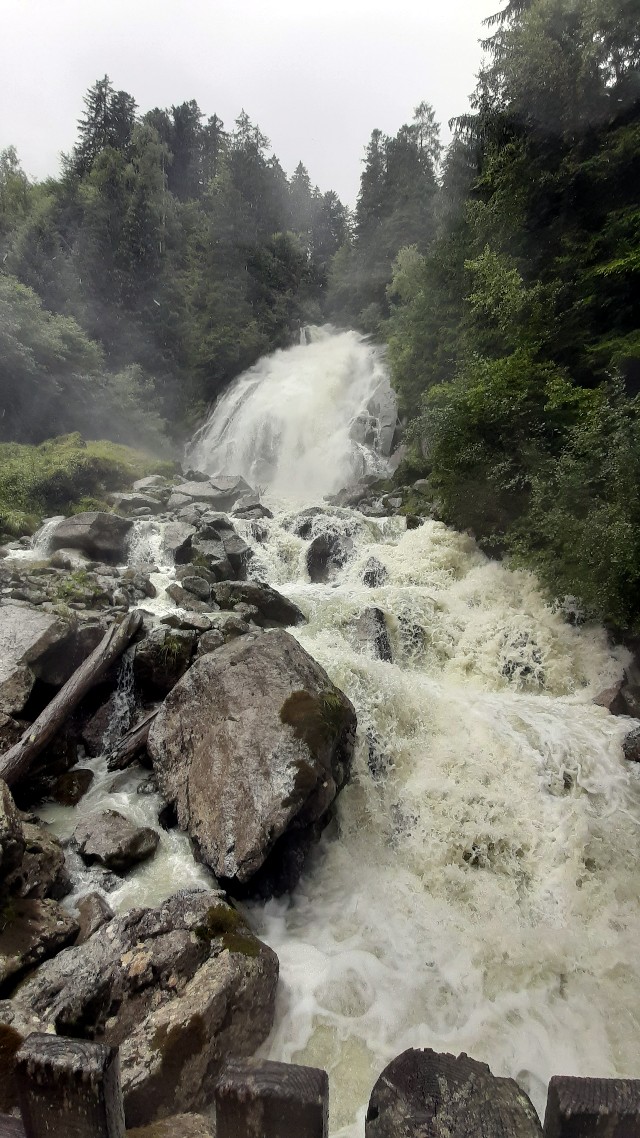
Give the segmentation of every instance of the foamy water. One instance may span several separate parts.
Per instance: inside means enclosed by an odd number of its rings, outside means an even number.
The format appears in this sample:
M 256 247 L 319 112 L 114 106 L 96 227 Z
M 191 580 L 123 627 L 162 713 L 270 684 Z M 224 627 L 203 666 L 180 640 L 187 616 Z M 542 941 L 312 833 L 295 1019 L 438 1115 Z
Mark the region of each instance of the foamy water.
M 324 439 L 316 429 L 316 445 L 299 457 L 299 477 L 292 475 L 292 448 L 279 451 L 266 494 L 277 515 L 256 529 L 248 522 L 235 524 L 255 553 L 254 572 L 297 601 L 309 622 L 290 631 L 353 700 L 360 725 L 351 781 L 338 799 L 336 813 L 292 898 L 249 907 L 252 925 L 279 953 L 281 972 L 276 1025 L 263 1053 L 272 1058 L 324 1066 L 331 1075 L 331 1138 L 361 1138 L 368 1095 L 383 1066 L 409 1045 L 471 1054 L 500 1075 L 514 1076 L 542 1111 L 550 1074 L 639 1077 L 640 992 L 638 874 L 640 843 L 640 768 L 622 760 L 621 739 L 632 724 L 592 704 L 593 696 L 620 676 L 627 658 L 598 627 L 573 628 L 545 602 L 534 577 L 488 561 L 470 538 L 431 521 L 408 533 L 403 518 L 370 520 L 352 510 L 327 509 L 328 516 L 314 520 L 312 535 L 328 528 L 353 542 L 350 560 L 326 584 L 310 584 L 305 561 L 308 543 L 291 532 L 300 486 L 317 485 L 325 494 L 352 453 L 350 437 Z M 208 877 L 193 861 L 185 836 L 163 833 L 159 855 L 126 877 L 114 899 L 119 908 L 158 901 L 176 888 Z M 336 344 L 329 338 L 313 368 L 320 389 L 310 395 L 297 353 L 313 351 L 313 345 L 276 356 L 281 384 L 288 359 L 300 420 L 315 406 L 320 424 L 335 393 Z M 132 773 L 114 790 L 102 760 L 91 760 L 98 777 L 79 810 L 112 805 L 142 823 L 156 825 L 157 799 L 132 793 L 141 776 Z M 355 638 L 355 621 L 372 604 L 384 611 L 393 651 L 393 663 L 381 662 Z M 220 435 L 211 463 L 249 476 Z M 372 556 L 387 570 L 386 583 L 370 590 L 362 584 L 363 569 Z M 259 418 L 266 380 L 246 393 L 246 415 Z M 354 342 L 353 384 L 359 384 L 368 345 Z M 64 830 L 79 813 L 52 806 L 47 813 Z M 147 540 L 163 523 L 140 525 L 139 541 Z M 339 353 L 341 385 L 350 386 Z

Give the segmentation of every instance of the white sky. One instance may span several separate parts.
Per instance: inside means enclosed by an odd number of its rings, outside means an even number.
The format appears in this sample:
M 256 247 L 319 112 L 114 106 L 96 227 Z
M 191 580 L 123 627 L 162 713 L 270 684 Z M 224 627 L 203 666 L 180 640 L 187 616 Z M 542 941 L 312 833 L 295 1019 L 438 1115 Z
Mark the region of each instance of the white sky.
M 229 128 L 242 106 L 266 133 L 287 174 L 302 160 L 321 190 L 335 189 L 347 204 L 355 202 L 364 148 L 374 126 L 393 134 L 423 98 L 431 102 L 446 132 L 446 120 L 464 111 L 481 60 L 482 19 L 500 8 L 500 0 L 0 0 L 0 149 L 15 144 L 26 172 L 37 178 L 58 173 L 59 153 L 72 147 L 85 89 L 107 72 L 116 88 L 131 92 L 142 111 L 195 98 L 206 115 L 217 113 Z

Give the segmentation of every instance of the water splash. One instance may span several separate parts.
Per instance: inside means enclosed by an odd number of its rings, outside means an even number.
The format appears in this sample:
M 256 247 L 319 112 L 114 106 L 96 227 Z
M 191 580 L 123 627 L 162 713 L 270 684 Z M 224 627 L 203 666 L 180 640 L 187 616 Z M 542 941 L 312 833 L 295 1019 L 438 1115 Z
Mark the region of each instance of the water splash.
M 244 476 L 250 485 L 266 489 L 273 497 L 310 501 L 331 493 L 369 473 L 385 473 L 396 421 L 395 400 L 391 391 L 383 350 L 353 331 L 338 333 L 328 328 L 308 329 L 303 343 L 263 359 L 236 380 L 220 400 L 188 452 L 188 463 L 212 474 L 233 472 Z

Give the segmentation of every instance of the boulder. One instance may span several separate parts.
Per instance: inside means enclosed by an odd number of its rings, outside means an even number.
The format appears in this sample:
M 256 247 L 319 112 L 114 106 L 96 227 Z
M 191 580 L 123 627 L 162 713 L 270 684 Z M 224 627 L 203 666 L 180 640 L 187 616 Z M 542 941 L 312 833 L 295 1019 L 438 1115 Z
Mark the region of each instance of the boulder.
M 103 926 L 86 943 L 68 949 L 39 969 L 20 989 L 13 1000 L 0 1004 L 0 1023 L 24 1035 L 34 1030 L 47 1030 L 118 1046 L 127 1125 L 131 1127 L 205 1106 L 213 1098 L 213 1083 L 226 1056 L 250 1056 L 267 1037 L 273 1022 L 278 966 L 276 954 L 252 935 L 238 912 L 226 903 L 221 892 L 184 892 L 173 896 L 157 909 L 134 909 Z
M 90 558 L 79 550 L 62 547 L 54 551 L 50 559 L 50 563 L 53 567 L 64 570 L 69 571 L 87 570 L 93 564 Z
M 50 899 L 12 899 L 4 905 L 0 919 L 0 992 L 6 993 L 24 973 L 42 961 L 47 959 L 72 942 L 78 931 L 78 922 L 55 901 Z
M 75 944 L 84 944 L 100 928 L 114 918 L 114 913 L 108 904 L 98 892 L 92 892 L 85 895 L 78 901 L 77 905 L 79 930 L 76 939 Z
M 102 753 L 104 740 L 108 730 L 116 714 L 117 706 L 116 693 L 112 692 L 106 700 L 94 713 L 81 728 L 81 738 L 88 754 L 93 757 Z
M 181 585 L 177 583 L 173 583 L 167 587 L 165 591 L 177 606 L 188 611 L 206 613 L 218 607 L 209 601 L 205 602 L 201 601 Z
M 94 780 L 94 772 L 87 768 L 77 767 L 58 776 L 52 790 L 52 798 L 61 805 L 70 806 L 76 806 L 87 792 Z
M 214 580 L 218 581 L 234 576 L 234 569 L 227 555 L 225 544 L 219 531 L 208 525 L 200 528 L 192 540 L 190 559 L 194 567 L 205 569 L 212 575 Z
M 232 509 L 233 516 L 243 520 L 247 520 L 254 521 L 264 519 L 273 519 L 274 516 L 271 510 L 261 503 L 257 503 L 253 505 L 246 505 L 241 502 Z
M 217 650 L 226 642 L 224 634 L 220 628 L 215 628 L 206 632 L 199 638 L 197 653 L 198 656 L 204 655 Z
M 356 722 L 355 712 L 349 700 L 331 682 L 324 671 L 287 632 L 280 629 L 258 637 L 244 636 L 198 659 L 166 699 L 150 729 L 148 747 L 163 796 L 176 807 L 178 822 L 193 838 L 205 863 L 222 879 L 241 890 L 249 881 L 258 893 L 283 891 L 294 883 L 290 878 L 283 882 L 280 867 L 287 861 L 289 845 L 294 844 L 297 852 L 290 866 L 293 876 L 301 871 L 300 836 L 308 846 L 349 774 Z M 264 866 L 269 882 L 257 876 Z
M 188 668 L 197 643 L 196 631 L 190 630 L 175 630 L 164 625 L 152 629 L 134 648 L 133 667 L 136 684 L 142 689 L 152 694 L 167 694 Z
M 163 508 L 163 504 L 158 497 L 155 497 L 147 493 L 138 491 L 111 495 L 110 500 L 114 510 L 121 514 L 127 515 L 144 508 L 145 513 L 155 514 L 161 512 Z
M 222 581 L 212 587 L 212 595 L 221 609 L 233 609 L 235 605 L 242 603 L 255 607 L 260 615 L 262 624 L 289 626 L 305 623 L 306 619 L 299 607 L 283 596 L 267 584 L 255 581 L 236 582 L 232 581 Z
M 139 492 L 144 494 L 157 492 L 169 489 L 167 481 L 162 475 L 150 475 L 135 481 L 132 486 L 133 491 Z
M 166 559 L 177 564 L 182 564 L 190 561 L 191 545 L 192 539 L 196 532 L 195 526 L 183 521 L 174 520 L 166 524 L 162 533 L 162 550 Z
M 441 1138 L 467 1138 L 471 1135 L 481 1135 L 486 1138 L 542 1138 L 542 1128 L 532 1103 L 513 1079 L 494 1077 L 486 1064 L 473 1060 L 463 1053 L 459 1057 L 430 1050 L 409 1049 L 392 1061 L 381 1074 L 372 1091 L 365 1123 L 365 1138 Z
M 116 872 L 123 872 L 139 862 L 147 859 L 153 855 L 159 843 L 159 835 L 148 827 L 137 827 L 117 811 L 110 810 L 102 812 L 96 811 L 89 815 L 76 826 L 71 840 L 73 846 L 88 866 L 96 862 Z
M 133 524 L 131 520 L 116 515 L 98 511 L 91 511 L 75 515 L 62 522 L 55 528 L 50 536 L 50 545 L 53 550 L 64 547 L 79 549 L 94 558 L 112 563 L 124 561 L 126 557 L 126 549 L 128 534 Z
M 213 626 L 212 620 L 207 616 L 203 614 L 180 612 L 171 612 L 160 619 L 160 624 L 170 628 L 187 631 L 191 630 L 197 633 L 203 633 L 209 631 Z
M 0 755 L 9 750 L 14 744 L 18 742 L 29 724 L 25 721 L 18 721 L 0 711 Z
M 21 813 L 21 823 L 24 845 L 23 852 L 20 864 L 6 880 L 6 886 L 14 896 L 31 899 L 52 898 L 60 901 L 72 888 L 66 865 L 64 851 L 59 841 L 46 825 L 40 822 L 35 815 Z
M 23 710 L 33 687 L 40 662 L 45 660 L 54 646 L 58 646 L 68 637 L 72 627 L 69 621 L 63 620 L 55 614 L 21 605 L 11 603 L 0 606 L 0 711 L 7 714 L 18 713 Z
M 0 882 L 4 884 L 8 876 L 18 869 L 21 864 L 25 846 L 25 840 L 20 816 L 11 793 L 6 783 L 0 779 Z
M 362 579 L 365 586 L 369 588 L 376 588 L 385 584 L 388 579 L 388 572 L 383 564 L 376 558 L 372 556 L 367 561 L 364 566 Z
M 640 727 L 633 730 L 626 735 L 622 743 L 624 757 L 629 761 L 640 762 Z
M 316 583 L 326 582 L 332 574 L 344 566 L 352 555 L 354 547 L 352 539 L 345 535 L 329 531 L 320 534 L 311 541 L 306 553 L 306 561 L 307 569 L 311 582 Z
M 227 512 L 232 509 L 234 505 L 251 492 L 251 488 L 242 477 L 228 477 L 216 476 L 204 481 L 191 481 L 183 482 L 174 487 L 175 496 L 183 497 L 187 501 L 201 502 L 213 509 L 223 512 Z M 169 504 L 171 506 L 171 498 Z
M 380 608 L 372 607 L 364 610 L 355 625 L 355 634 L 357 644 L 372 653 L 376 658 L 388 662 L 392 662 L 392 650 L 384 614 Z
M 208 601 L 210 597 L 210 583 L 202 577 L 192 573 L 181 578 L 182 587 L 202 601 Z

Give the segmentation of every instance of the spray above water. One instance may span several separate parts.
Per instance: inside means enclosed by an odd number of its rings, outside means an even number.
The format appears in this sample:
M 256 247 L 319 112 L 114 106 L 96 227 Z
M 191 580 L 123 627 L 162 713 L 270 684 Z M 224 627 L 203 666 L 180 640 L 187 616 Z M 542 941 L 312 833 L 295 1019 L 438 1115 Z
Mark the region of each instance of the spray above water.
M 305 329 L 304 343 L 264 358 L 237 379 L 218 402 L 209 420 L 197 435 L 188 454 L 188 464 L 212 474 L 239 474 L 277 499 L 312 501 L 334 492 L 368 474 L 386 472 L 396 421 L 396 409 L 382 350 L 354 331 L 336 332 L 328 327 Z

